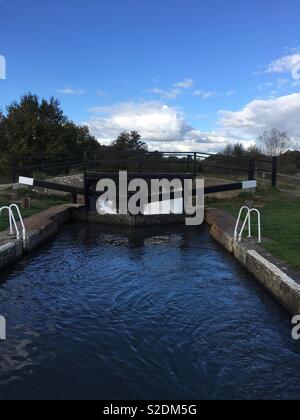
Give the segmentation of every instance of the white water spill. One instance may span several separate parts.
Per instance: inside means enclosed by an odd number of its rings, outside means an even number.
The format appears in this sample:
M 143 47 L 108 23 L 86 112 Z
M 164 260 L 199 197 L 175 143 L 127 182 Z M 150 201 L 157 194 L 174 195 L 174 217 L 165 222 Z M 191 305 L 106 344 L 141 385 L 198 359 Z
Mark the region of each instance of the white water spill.
M 148 204 L 144 207 L 144 215 L 150 215 L 171 214 L 183 214 L 183 198 L 178 198 L 178 199 L 152 203 Z M 102 214 L 117 214 L 116 209 L 112 201 L 105 200 L 101 200 L 97 203 Z
M 106 200 L 98 200 L 97 205 L 97 211 L 101 214 L 117 214 L 116 208 L 114 206 L 112 201 Z
M 145 206 L 144 213 L 146 215 L 151 215 L 170 214 L 182 214 L 183 212 L 183 201 L 182 197 L 177 199 L 151 203 Z

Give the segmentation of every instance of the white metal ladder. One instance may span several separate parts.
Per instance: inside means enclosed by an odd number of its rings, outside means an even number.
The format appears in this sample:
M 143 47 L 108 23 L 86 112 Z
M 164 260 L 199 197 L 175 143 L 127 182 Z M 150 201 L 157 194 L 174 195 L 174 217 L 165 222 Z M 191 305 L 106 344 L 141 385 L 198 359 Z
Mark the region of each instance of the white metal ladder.
M 248 222 L 248 238 L 252 238 L 252 230 L 251 217 L 252 213 L 256 213 L 257 214 L 258 222 L 258 243 L 261 243 L 261 214 L 259 210 L 255 208 L 251 209 L 247 206 L 243 206 L 240 210 L 235 228 L 234 237 L 234 241 L 236 242 L 240 242 L 242 241 L 242 237 L 247 224 Z M 247 213 L 241 229 L 239 230 L 240 223 L 242 215 L 245 209 Z
M 2 215 L 3 211 L 7 210 L 8 212 L 9 219 L 10 235 L 14 235 L 13 227 L 15 230 L 17 240 L 18 239 L 20 239 L 20 233 L 16 219 L 14 213 L 14 209 L 16 210 L 19 221 L 22 227 L 22 237 L 25 242 L 26 236 L 26 230 L 21 213 L 18 206 L 16 204 L 12 204 L 9 206 L 5 206 L 1 208 L 0 209 L 0 220 Z

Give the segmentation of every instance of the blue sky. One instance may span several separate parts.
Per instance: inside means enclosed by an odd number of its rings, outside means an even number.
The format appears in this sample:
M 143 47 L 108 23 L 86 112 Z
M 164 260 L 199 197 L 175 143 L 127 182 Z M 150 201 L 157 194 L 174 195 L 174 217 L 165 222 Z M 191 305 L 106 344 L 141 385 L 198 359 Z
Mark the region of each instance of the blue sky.
M 0 0 L 0 54 L 6 58 L 6 80 L 0 80 L 0 108 L 19 98 L 24 93 L 30 91 L 44 97 L 55 96 L 60 100 L 64 110 L 71 119 L 79 123 L 86 123 L 101 142 L 107 144 L 123 129 L 138 129 L 151 148 L 182 150 L 218 150 L 228 143 L 240 140 L 249 145 L 262 130 L 275 127 L 289 132 L 295 148 L 300 144 L 300 77 L 298 71 L 300 60 L 300 2 L 296 0 L 226 0 L 88 0 Z

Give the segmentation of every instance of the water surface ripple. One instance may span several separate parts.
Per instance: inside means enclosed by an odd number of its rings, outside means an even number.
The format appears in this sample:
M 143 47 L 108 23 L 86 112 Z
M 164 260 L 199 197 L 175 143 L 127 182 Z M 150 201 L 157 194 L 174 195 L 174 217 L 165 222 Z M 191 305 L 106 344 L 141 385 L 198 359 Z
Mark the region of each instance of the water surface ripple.
M 163 227 L 132 230 L 118 228 L 72 224 L 65 226 L 55 240 L 0 276 L 0 314 L 7 318 L 7 340 L 0 342 L 0 399 L 199 399 L 300 398 L 300 344 L 291 340 L 291 319 L 259 285 L 233 259 L 211 240 L 205 228 Z

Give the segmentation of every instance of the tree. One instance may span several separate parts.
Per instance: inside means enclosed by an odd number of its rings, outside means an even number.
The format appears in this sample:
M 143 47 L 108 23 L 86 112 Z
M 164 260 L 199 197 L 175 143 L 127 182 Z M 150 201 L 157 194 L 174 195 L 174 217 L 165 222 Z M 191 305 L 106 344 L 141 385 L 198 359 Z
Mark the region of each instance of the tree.
M 133 152 L 138 152 L 143 153 L 147 151 L 147 147 L 145 143 L 141 140 L 141 138 L 140 134 L 135 131 L 131 131 L 130 133 L 128 132 L 122 132 L 118 137 L 112 144 L 112 150 L 116 152 L 120 157 L 124 157 L 129 154 Z
M 260 147 L 261 152 L 269 156 L 278 156 L 282 154 L 287 150 L 289 145 L 291 141 L 287 133 L 285 132 L 281 132 L 277 129 L 273 129 L 269 131 L 266 131 L 256 139 Z
M 241 143 L 237 143 L 233 146 L 232 157 L 236 158 L 240 158 L 245 157 L 246 153 L 246 150 L 243 144 Z
M 258 158 L 262 156 L 260 149 L 255 145 L 251 145 L 253 146 L 248 147 L 247 152 L 248 156 L 252 159 Z
M 230 144 L 229 143 L 221 154 L 227 157 L 232 157 L 233 153 L 233 146 Z
M 33 161 L 36 157 L 43 158 L 54 158 L 66 154 L 81 152 L 85 150 L 98 150 L 100 146 L 96 139 L 90 135 L 88 128 L 84 126 L 78 126 L 69 120 L 64 114 L 57 99 L 52 98 L 48 101 L 44 99 L 40 100 L 37 96 L 30 93 L 23 96 L 19 102 L 15 102 L 8 106 L 5 114 L 0 114 L 0 136 L 1 158 L 0 165 L 3 167 L 9 167 L 11 159 L 19 159 L 29 156 L 29 163 Z
M 136 131 L 131 131 L 130 135 L 129 148 L 132 151 L 145 151 L 147 150 L 147 146 L 146 143 L 141 140 L 141 135 Z

